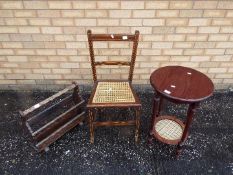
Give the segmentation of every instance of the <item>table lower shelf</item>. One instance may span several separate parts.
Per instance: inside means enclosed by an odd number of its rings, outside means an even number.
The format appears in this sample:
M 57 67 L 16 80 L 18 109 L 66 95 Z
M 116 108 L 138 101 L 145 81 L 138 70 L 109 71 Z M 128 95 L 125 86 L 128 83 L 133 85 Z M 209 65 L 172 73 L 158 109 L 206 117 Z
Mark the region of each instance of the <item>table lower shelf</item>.
M 185 126 L 183 122 L 175 117 L 176 116 L 160 116 L 155 119 L 155 120 L 153 128 L 153 134 L 155 138 L 162 142 L 167 144 L 176 145 L 180 142 Z

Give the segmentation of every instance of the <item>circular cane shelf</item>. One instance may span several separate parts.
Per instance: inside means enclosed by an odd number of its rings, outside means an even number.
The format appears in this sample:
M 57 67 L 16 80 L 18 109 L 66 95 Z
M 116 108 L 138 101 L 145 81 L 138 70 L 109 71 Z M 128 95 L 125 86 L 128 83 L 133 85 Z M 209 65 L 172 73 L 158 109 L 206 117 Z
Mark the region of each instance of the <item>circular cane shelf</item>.
M 175 145 L 179 143 L 183 134 L 184 128 L 185 126 L 182 121 L 178 119 L 174 116 L 160 116 L 155 119 L 153 130 L 153 133 L 155 137 L 156 138 L 160 141 L 164 143 L 169 144 Z

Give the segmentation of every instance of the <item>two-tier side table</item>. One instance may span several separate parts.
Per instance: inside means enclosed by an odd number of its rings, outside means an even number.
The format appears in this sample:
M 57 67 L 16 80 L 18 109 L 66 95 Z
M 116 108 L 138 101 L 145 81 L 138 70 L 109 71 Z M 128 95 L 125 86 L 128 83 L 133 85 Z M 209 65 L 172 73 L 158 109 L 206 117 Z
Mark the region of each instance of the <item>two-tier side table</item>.
M 178 145 L 177 148 L 176 155 L 179 155 L 181 151 L 181 147 L 186 139 L 188 135 L 188 131 L 190 127 L 195 110 L 199 106 L 200 102 L 208 98 L 213 94 L 214 86 L 211 80 L 204 74 L 196 70 L 190 68 L 179 66 L 166 66 L 158 69 L 153 72 L 150 77 L 150 82 L 155 92 L 152 119 L 150 133 L 150 137 L 149 142 L 151 142 L 153 138 L 155 138 L 164 143 L 174 145 Z M 187 113 L 187 117 L 185 122 L 181 120 L 174 116 L 170 116 L 166 115 L 161 116 L 160 112 L 162 108 L 163 99 L 170 101 L 177 104 L 187 104 L 189 105 Z

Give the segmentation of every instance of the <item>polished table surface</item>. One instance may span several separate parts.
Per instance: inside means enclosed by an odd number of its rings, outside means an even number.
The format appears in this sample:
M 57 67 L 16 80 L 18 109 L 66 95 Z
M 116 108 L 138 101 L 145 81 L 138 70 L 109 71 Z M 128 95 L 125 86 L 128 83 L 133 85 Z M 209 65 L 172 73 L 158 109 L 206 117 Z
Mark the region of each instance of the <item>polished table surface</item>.
M 171 99 L 177 100 L 183 102 L 198 102 L 203 100 L 207 98 L 213 94 L 214 86 L 212 82 L 207 76 L 200 72 L 190 68 L 179 66 L 165 66 L 167 67 L 163 67 L 156 70 L 151 74 L 150 81 L 154 89 L 162 95 Z

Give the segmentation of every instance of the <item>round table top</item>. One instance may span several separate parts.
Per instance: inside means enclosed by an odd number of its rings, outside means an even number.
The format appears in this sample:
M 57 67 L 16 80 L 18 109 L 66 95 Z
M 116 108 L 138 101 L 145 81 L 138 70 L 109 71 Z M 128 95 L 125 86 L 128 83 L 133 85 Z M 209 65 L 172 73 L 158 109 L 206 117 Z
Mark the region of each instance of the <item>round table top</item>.
M 200 72 L 190 68 L 179 66 L 165 66 L 167 67 L 162 67 L 156 70 L 151 74 L 150 79 L 151 84 L 155 90 L 167 98 L 177 100 L 183 102 L 198 102 L 203 100 L 207 98 L 213 94 L 214 86 L 211 80 L 204 74 Z

